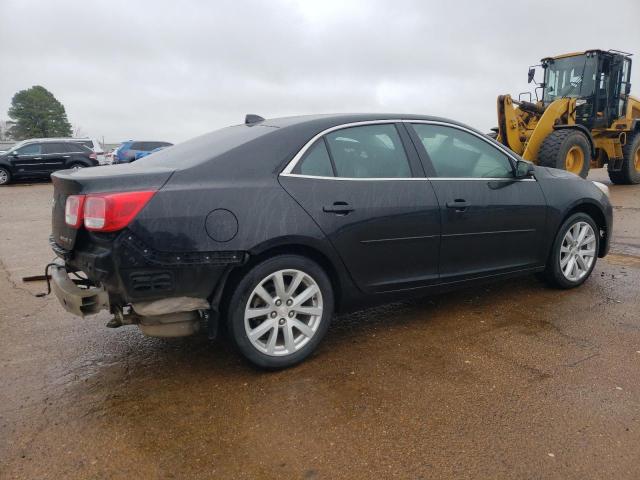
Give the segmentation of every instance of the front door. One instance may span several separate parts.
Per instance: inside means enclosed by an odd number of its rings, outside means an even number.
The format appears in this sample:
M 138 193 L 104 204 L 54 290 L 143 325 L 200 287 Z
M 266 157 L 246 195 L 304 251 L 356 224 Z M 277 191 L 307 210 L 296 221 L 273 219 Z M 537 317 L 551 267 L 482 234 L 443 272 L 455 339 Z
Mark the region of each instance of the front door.
M 31 143 L 19 148 L 15 150 L 10 158 L 14 171 L 18 175 L 26 175 L 43 173 L 44 169 L 42 155 L 42 145 L 39 143 Z
M 514 165 L 507 154 L 487 139 L 476 133 L 461 127 L 436 123 L 412 123 L 413 134 L 440 203 L 442 223 L 442 237 L 440 263 L 440 275 L 443 282 L 525 269 L 545 264 L 543 240 L 546 217 L 546 201 L 535 178 L 514 179 Z
M 438 280 L 438 255 L 440 238 L 440 216 L 438 204 L 432 187 L 424 177 L 415 152 L 402 125 L 380 123 L 333 130 L 317 140 L 301 159 L 293 170 L 280 176 L 281 184 L 316 222 L 336 249 L 355 282 L 363 290 L 369 292 L 389 291 L 428 285 Z M 406 136 L 404 145 L 401 136 Z

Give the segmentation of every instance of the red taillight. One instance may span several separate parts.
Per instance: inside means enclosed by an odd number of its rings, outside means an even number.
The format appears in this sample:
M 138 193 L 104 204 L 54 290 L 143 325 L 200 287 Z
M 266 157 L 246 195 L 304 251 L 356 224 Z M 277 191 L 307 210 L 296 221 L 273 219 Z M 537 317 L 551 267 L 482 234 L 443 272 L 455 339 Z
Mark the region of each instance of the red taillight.
M 70 195 L 67 199 L 65 205 L 65 223 L 69 226 L 76 229 L 79 228 L 82 223 L 83 217 L 83 207 L 85 199 L 85 195 Z
M 90 153 L 89 158 L 95 160 L 97 159 L 97 154 L 95 152 L 91 152 L 93 153 Z
M 142 191 L 138 192 L 132 192 L 105 194 L 88 195 L 84 203 L 84 225 L 88 230 L 97 231 L 108 232 L 120 230 L 126 227 L 148 202 L 154 194 L 154 191 Z

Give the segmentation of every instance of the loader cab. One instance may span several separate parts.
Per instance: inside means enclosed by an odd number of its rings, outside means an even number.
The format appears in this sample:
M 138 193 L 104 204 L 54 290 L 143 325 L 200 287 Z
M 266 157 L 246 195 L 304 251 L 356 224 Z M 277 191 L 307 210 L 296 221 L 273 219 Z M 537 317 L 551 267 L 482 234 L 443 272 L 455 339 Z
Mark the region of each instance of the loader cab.
M 613 51 L 592 50 L 584 52 L 543 59 L 544 77 L 542 100 L 545 107 L 559 98 L 576 98 L 576 123 L 583 125 L 590 129 L 597 128 L 607 128 L 616 120 L 624 115 L 630 87 L 631 60 L 629 54 Z

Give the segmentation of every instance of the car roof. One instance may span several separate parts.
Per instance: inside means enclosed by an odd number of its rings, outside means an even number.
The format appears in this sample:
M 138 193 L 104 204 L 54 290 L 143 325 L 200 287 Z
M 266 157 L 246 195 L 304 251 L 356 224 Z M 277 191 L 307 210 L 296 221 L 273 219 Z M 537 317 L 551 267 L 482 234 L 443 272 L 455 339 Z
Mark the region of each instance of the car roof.
M 450 119 L 434 116 L 415 114 L 391 113 L 337 113 L 333 114 L 305 115 L 285 117 L 272 118 L 253 124 L 281 128 L 298 125 L 318 126 L 324 125 L 328 128 L 344 124 L 361 122 L 374 121 L 411 120 L 436 121 L 440 121 L 470 128 L 466 125 Z
M 40 142 L 38 143 L 46 142 L 65 142 L 74 143 L 80 141 L 91 141 L 91 138 L 71 138 L 67 137 L 53 138 L 35 138 L 23 140 L 24 143 L 35 142 Z

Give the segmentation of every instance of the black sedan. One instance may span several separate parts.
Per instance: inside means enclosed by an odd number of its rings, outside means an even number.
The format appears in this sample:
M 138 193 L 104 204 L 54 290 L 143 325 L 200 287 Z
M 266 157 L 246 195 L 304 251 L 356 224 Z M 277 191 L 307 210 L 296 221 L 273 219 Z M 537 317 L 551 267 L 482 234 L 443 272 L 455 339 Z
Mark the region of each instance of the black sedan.
M 534 166 L 476 130 L 446 119 L 409 115 L 358 114 L 296 117 L 267 120 L 250 115 L 244 124 L 219 130 L 170 148 L 131 164 L 55 173 L 52 247 L 60 259 L 50 266 L 54 291 L 67 311 L 83 316 L 107 309 L 114 315 L 108 327 L 136 324 L 148 336 L 181 336 L 204 329 L 214 338 L 220 321 L 225 323 L 231 340 L 249 361 L 266 368 L 281 368 L 300 362 L 314 350 L 326 332 L 333 313 L 478 282 L 537 272 L 558 288 L 577 287 L 589 277 L 598 258 L 607 254 L 612 230 L 612 211 L 606 187 L 563 171 Z

